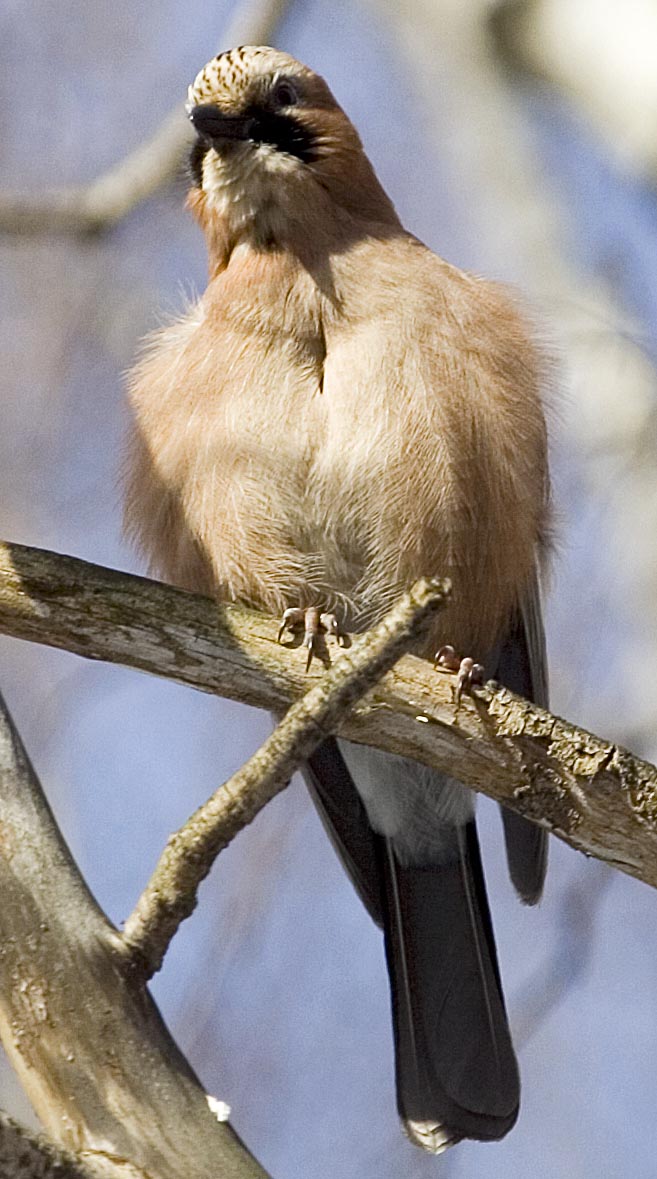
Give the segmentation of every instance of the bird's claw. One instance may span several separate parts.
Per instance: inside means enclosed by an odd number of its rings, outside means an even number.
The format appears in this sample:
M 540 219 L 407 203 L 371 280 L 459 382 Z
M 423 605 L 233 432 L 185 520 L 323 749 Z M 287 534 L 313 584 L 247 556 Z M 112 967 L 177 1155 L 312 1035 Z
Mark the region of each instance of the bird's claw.
M 277 637 L 277 642 L 280 642 L 283 635 L 286 629 L 293 631 L 299 627 L 304 621 L 304 610 L 299 608 L 289 608 L 284 611 L 281 621 Z
M 457 705 L 459 703 L 463 692 L 470 693 L 472 687 L 482 685 L 484 681 L 484 666 L 476 662 L 470 657 L 466 657 L 461 660 L 458 672 L 455 697 Z
M 285 630 L 298 631 L 303 627 L 304 631 L 303 645 L 308 651 L 306 666 L 306 673 L 310 668 L 313 658 L 317 651 L 319 636 L 326 634 L 335 636 L 337 642 L 340 643 L 341 633 L 337 617 L 331 613 L 323 613 L 316 607 L 301 608 L 292 606 L 284 611 L 278 633 L 277 641 L 280 642 Z
M 451 645 L 443 645 L 434 657 L 434 666 L 444 668 L 449 671 L 457 672 L 457 682 L 455 692 L 455 699 L 458 706 L 464 692 L 469 693 L 473 687 L 484 683 L 484 666 L 476 662 L 470 657 L 459 658 Z

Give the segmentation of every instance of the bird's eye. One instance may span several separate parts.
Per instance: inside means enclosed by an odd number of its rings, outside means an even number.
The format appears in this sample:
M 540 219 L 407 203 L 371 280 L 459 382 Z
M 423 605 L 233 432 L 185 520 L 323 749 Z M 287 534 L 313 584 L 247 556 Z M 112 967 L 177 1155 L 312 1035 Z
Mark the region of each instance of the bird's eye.
M 273 95 L 276 105 L 282 107 L 292 106 L 298 103 L 299 97 L 293 85 L 287 81 L 281 81 L 276 84 Z

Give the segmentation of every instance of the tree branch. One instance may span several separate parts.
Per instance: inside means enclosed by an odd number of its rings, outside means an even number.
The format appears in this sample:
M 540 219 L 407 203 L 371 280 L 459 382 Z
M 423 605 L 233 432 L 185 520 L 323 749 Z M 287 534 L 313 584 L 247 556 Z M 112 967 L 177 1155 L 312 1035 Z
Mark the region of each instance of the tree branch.
M 491 28 L 504 61 L 515 75 L 527 74 L 548 82 L 579 108 L 592 124 L 614 159 L 653 183 L 657 177 L 657 151 L 654 130 L 657 113 L 657 76 L 654 67 L 654 45 L 657 34 L 657 15 L 653 6 L 638 0 L 622 5 L 609 5 L 603 0 L 588 0 L 575 4 L 562 0 L 497 0 L 490 10 Z
M 62 839 L 18 735 L 0 697 L 0 1039 L 37 1113 L 53 1139 L 68 1149 L 84 1153 L 87 1165 L 103 1175 L 120 1175 L 122 1179 L 172 1179 L 266 1179 L 266 1174 L 226 1123 L 220 1123 L 210 1112 L 203 1088 L 168 1033 L 145 987 L 135 978 L 121 938 L 96 905 Z
M 453 676 L 435 672 L 426 661 L 405 655 L 343 720 L 337 730 L 350 739 L 404 755 L 447 772 L 546 827 L 571 845 L 657 887 L 657 769 L 617 746 L 604 741 L 490 684 L 455 706 Z M 277 643 L 274 622 L 255 612 L 66 557 L 14 544 L 0 544 L 0 631 L 93 658 L 123 664 L 278 713 L 306 692 L 320 670 L 304 674 L 302 663 Z
M 151 880 L 125 925 L 124 939 L 139 965 L 145 964 L 149 976 L 160 968 L 167 947 L 182 920 L 191 914 L 196 904 L 197 890 L 221 850 L 287 783 L 296 769 L 337 726 L 344 714 L 395 662 L 426 629 L 433 615 L 446 604 L 450 590 L 447 582 L 419 582 L 353 650 L 339 659 L 336 665 L 289 710 L 284 718 L 258 751 L 170 838 Z
M 33 1134 L 0 1110 L 0 1178 L 5 1179 L 100 1179 L 101 1173 L 109 1177 L 112 1173 L 119 1179 L 121 1174 L 128 1179 L 125 1169 L 100 1170 L 69 1152 L 61 1149 L 41 1135 Z
M 194 134 L 185 116 L 182 98 L 151 138 L 126 156 L 114 167 L 88 185 L 52 191 L 36 198 L 31 195 L 0 191 L 0 231 L 19 234 L 63 232 L 84 234 L 101 232 L 112 227 L 137 205 L 175 177 L 185 153 L 193 141 Z M 226 31 L 223 42 L 227 48 L 237 44 L 266 43 L 271 40 L 289 0 L 245 0 L 239 6 Z

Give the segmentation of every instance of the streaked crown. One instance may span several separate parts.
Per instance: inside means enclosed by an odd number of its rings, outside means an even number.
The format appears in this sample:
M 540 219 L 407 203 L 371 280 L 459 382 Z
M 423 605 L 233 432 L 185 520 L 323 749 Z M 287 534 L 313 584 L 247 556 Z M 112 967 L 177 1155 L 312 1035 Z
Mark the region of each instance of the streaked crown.
M 271 83 L 278 76 L 319 81 L 311 70 L 286 53 L 266 46 L 241 46 L 219 54 L 203 67 L 189 88 L 188 104 L 213 103 L 220 107 L 235 109 L 241 98 L 246 102 L 251 101 L 258 90 Z

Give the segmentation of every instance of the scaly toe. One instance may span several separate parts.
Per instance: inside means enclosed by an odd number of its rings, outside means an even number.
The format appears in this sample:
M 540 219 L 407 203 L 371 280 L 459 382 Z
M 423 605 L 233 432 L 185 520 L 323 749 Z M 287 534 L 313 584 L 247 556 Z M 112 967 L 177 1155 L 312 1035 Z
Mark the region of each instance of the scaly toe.
M 283 615 L 278 633 L 279 643 L 285 630 L 296 631 L 304 629 L 303 645 L 308 651 L 306 666 L 306 672 L 310 669 L 313 658 L 318 652 L 319 636 L 325 634 L 334 636 L 339 645 L 341 633 L 337 617 L 331 613 L 321 613 L 317 607 L 302 608 L 298 607 L 292 607 L 285 610 Z
M 443 645 L 436 653 L 434 657 L 434 668 L 442 667 L 450 671 L 459 671 L 460 661 L 453 646 L 449 645 Z
M 456 703 L 459 703 L 463 692 L 469 693 L 474 685 L 482 685 L 484 678 L 484 669 L 482 665 L 476 662 L 470 657 L 465 657 L 460 662 L 458 670 L 456 693 Z
M 293 607 L 285 610 L 282 617 L 277 637 L 277 642 L 280 642 L 283 635 L 286 630 L 295 631 L 304 621 L 305 612 L 302 608 Z
M 455 694 L 456 703 L 458 704 L 464 692 L 468 693 L 473 686 L 482 684 L 484 680 L 484 668 L 481 664 L 477 663 L 470 657 L 459 658 L 451 645 L 443 645 L 436 653 L 434 660 L 434 667 L 458 673 Z

